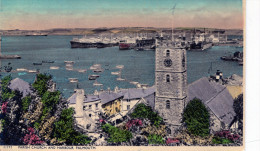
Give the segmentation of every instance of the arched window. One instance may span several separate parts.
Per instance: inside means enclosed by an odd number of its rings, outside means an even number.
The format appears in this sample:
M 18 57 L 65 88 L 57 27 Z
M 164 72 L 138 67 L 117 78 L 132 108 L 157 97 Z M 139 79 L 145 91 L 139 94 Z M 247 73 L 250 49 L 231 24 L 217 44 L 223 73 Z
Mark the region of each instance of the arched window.
M 170 55 L 170 50 L 166 50 L 166 57 L 169 57 Z
M 170 109 L 170 101 L 168 99 L 166 102 L 166 109 Z
M 183 52 L 182 65 L 184 69 L 185 66 L 185 54 Z
M 170 75 L 167 74 L 166 77 L 166 82 L 170 82 Z
M 167 128 L 166 132 L 167 130 L 167 134 L 171 134 L 171 129 L 169 128 Z

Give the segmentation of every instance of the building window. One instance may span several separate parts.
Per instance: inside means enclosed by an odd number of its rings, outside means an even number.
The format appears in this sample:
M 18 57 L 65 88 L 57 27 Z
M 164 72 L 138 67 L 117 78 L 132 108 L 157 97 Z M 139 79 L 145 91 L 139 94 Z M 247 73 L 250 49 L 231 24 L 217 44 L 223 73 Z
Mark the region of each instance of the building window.
M 89 118 L 90 117 L 93 115 L 89 114 Z
M 83 106 L 83 110 L 85 110 L 86 106 Z
M 130 105 L 127 105 L 127 110 L 131 109 L 130 108 Z
M 171 134 L 171 129 L 169 127 L 167 130 L 167 134 Z
M 170 109 L 170 101 L 168 99 L 166 102 L 166 109 Z
M 119 111 L 117 107 L 115 108 L 116 112 L 120 112 Z
M 96 108 L 97 110 L 98 108 L 98 103 L 95 104 Z
M 130 102 L 132 100 L 128 99 L 127 98 L 127 102 Z
M 169 57 L 170 55 L 170 50 L 166 50 L 166 57 Z
M 170 82 L 170 75 L 167 74 L 166 77 L 166 82 Z
M 182 64 L 183 68 L 185 67 L 185 56 L 183 52 Z
M 91 109 L 92 105 L 89 105 L 89 109 Z

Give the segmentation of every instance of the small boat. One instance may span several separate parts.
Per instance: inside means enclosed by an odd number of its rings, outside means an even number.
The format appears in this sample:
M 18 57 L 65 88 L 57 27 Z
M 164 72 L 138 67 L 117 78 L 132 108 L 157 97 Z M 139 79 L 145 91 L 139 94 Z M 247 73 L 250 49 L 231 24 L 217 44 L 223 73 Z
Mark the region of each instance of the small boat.
M 240 61 L 238 62 L 239 66 L 243 66 L 243 61 Z
M 47 60 L 43 60 L 42 63 L 54 63 L 54 61 Z
M 95 80 L 100 76 L 98 75 L 89 75 L 88 79 L 91 80 Z
M 74 64 L 74 61 L 64 61 L 64 63 L 69 64 Z
M 17 68 L 16 71 L 21 72 L 27 72 L 28 70 L 24 68 Z
M 61 67 L 55 66 L 51 66 L 50 69 L 52 70 L 56 70 L 60 68 Z
M 39 71 L 35 70 L 28 70 L 29 73 L 37 73 Z
M 69 78 L 69 80 L 71 83 L 75 83 L 79 81 L 78 80 L 77 78 Z
M 90 69 L 90 70 L 94 70 L 102 68 L 101 67 L 101 65 L 99 64 L 95 64 L 91 66 Z
M 130 84 L 132 84 L 137 85 L 138 83 L 139 82 L 131 81 Z
M 86 69 L 81 69 L 77 70 L 78 72 L 83 73 L 87 71 Z
M 33 65 L 42 65 L 42 63 L 33 63 Z
M 119 70 L 118 72 L 111 72 L 111 75 L 119 75 L 120 74 Z
M 120 81 L 124 81 L 126 80 L 122 78 L 118 78 L 115 80 Z
M 74 69 L 71 67 L 66 67 L 66 70 L 72 71 Z
M 96 81 L 93 83 L 93 86 L 103 86 L 103 84 L 99 83 Z
M 103 72 L 103 69 L 99 68 L 100 69 L 95 69 L 92 71 L 97 72 Z
M 116 68 L 121 69 L 125 68 L 124 67 L 124 65 L 117 65 Z

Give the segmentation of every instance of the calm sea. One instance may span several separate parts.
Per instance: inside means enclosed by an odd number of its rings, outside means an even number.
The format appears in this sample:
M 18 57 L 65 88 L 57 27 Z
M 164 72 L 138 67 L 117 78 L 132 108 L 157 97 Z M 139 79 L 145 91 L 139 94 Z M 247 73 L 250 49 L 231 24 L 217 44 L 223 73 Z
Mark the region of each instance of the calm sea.
M 127 50 L 121 51 L 116 47 L 98 49 L 94 48 L 88 49 L 70 49 L 70 42 L 74 36 L 4 36 L 2 39 L 2 54 L 14 54 L 20 55 L 23 59 L 13 60 L 1 60 L 2 67 L 8 65 L 9 61 L 13 69 L 24 68 L 32 70 L 39 69 L 41 73 L 50 73 L 57 84 L 57 88 L 63 93 L 66 98 L 71 96 L 76 85 L 75 83 L 70 83 L 68 78 L 78 78 L 79 82 L 78 87 L 85 89 L 85 93 L 91 94 L 97 89 L 114 89 L 115 85 L 121 88 L 132 88 L 136 86 L 128 82 L 134 81 L 152 86 L 154 83 L 154 73 L 155 67 L 154 63 L 155 55 L 155 51 L 143 51 Z M 220 56 L 232 54 L 236 51 L 243 51 L 243 48 L 239 48 L 226 46 L 215 46 L 206 51 L 200 52 L 187 52 L 188 79 L 188 83 L 194 82 L 202 77 L 209 76 L 208 69 L 212 66 L 212 70 L 209 74 L 215 74 L 216 70 L 221 70 L 225 77 L 235 74 L 242 76 L 243 71 L 243 67 L 239 66 L 237 62 L 229 62 L 220 60 Z M 104 85 L 102 87 L 93 86 L 94 81 L 88 80 L 88 76 L 95 73 L 88 68 L 94 64 L 101 64 L 105 72 L 97 73 L 101 76 L 96 80 Z M 32 83 L 35 77 L 35 73 L 12 72 L 11 74 L 13 78 L 18 77 L 28 82 Z M 70 71 L 66 69 L 64 61 L 75 61 L 74 69 L 87 69 L 86 73 L 80 73 L 76 71 Z M 117 65 L 124 65 L 124 69 L 122 71 L 122 77 L 128 81 L 118 81 L 115 79 L 119 76 L 111 75 L 111 72 L 118 71 L 116 68 Z M 36 66 L 32 64 L 35 62 L 40 62 L 43 60 L 51 60 L 56 61 L 53 63 L 40 65 Z M 57 70 L 50 70 L 50 66 L 56 66 L 61 67 Z M 8 73 L 0 73 L 4 76 Z

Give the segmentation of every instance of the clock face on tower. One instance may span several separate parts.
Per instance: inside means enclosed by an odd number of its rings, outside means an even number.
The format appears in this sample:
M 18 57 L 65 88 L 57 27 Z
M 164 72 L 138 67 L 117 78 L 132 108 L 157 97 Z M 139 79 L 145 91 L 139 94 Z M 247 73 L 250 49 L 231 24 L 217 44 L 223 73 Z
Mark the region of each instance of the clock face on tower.
M 172 64 L 172 60 L 170 59 L 166 59 L 164 60 L 164 64 L 166 67 L 170 67 Z

